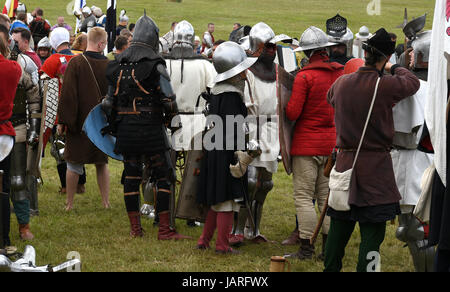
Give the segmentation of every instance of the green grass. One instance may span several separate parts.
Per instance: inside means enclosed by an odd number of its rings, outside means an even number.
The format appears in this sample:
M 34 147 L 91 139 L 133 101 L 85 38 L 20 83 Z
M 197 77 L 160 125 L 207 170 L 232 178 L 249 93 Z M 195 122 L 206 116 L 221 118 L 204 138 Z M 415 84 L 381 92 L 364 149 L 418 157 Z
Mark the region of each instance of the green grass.
M 270 256 L 296 252 L 299 247 L 285 247 L 279 243 L 289 235 L 295 225 L 295 210 L 292 195 L 292 179 L 285 174 L 282 165 L 275 176 L 275 188 L 268 196 L 261 225 L 263 234 L 276 243 L 256 244 L 247 243 L 239 249 L 242 253 L 237 256 L 232 256 L 233 265 L 230 256 L 216 255 L 213 250 L 202 252 L 194 249 L 202 230 L 201 227 L 191 228 L 187 227 L 184 220 L 177 219 L 177 228 L 181 233 L 192 236 L 194 240 L 176 241 L 157 241 L 157 228 L 152 226 L 152 220 L 142 217 L 142 223 L 146 233 L 143 238 L 133 239 L 129 238 L 129 224 L 123 201 L 122 187 L 119 182 L 122 166 L 118 161 L 110 161 L 111 183 L 110 197 L 112 208 L 108 210 L 103 210 L 95 178 L 95 168 L 91 165 L 87 166 L 88 180 L 85 194 L 75 196 L 74 210 L 68 213 L 64 211 L 65 196 L 58 194 L 59 182 L 54 161 L 47 151 L 47 155 L 43 162 L 44 184 L 39 191 L 40 216 L 32 217 L 31 224 L 32 231 L 36 237 L 31 244 L 37 249 L 37 265 L 58 264 L 64 261 L 68 252 L 77 251 L 81 256 L 84 271 L 151 271 L 204 272 L 208 271 L 227 272 L 264 272 L 269 270 Z M 389 224 L 386 239 L 382 246 L 382 271 L 413 271 L 412 261 L 406 248 L 394 237 L 395 227 Z M 347 248 L 344 263 L 344 271 L 354 271 L 358 254 L 359 232 L 356 228 Z M 323 271 L 323 263 L 314 259 L 304 262 L 292 261 L 292 271 L 303 272 Z M 22 251 L 26 243 L 19 240 L 16 220 L 13 214 L 11 236 L 12 242 Z M 320 237 L 315 250 L 319 252 L 321 248 Z
M 201 228 L 187 228 L 184 220 L 177 220 L 177 228 L 181 233 L 189 235 L 195 239 L 179 242 L 156 241 L 157 229 L 153 227 L 150 220 L 143 218 L 143 226 L 147 234 L 141 239 L 129 239 L 129 224 L 123 201 L 122 187 L 119 182 L 123 165 L 115 161 L 110 161 L 111 183 L 110 199 L 113 209 L 107 210 L 102 209 L 93 166 L 87 166 L 88 178 L 86 194 L 76 195 L 73 212 L 63 212 L 65 197 L 58 194 L 59 181 L 54 160 L 48 153 L 42 164 L 44 183 L 39 192 L 40 216 L 32 218 L 31 227 L 36 237 L 32 244 L 37 250 L 37 265 L 58 264 L 65 261 L 68 251 L 76 251 L 80 253 L 84 271 L 215 271 L 220 272 L 233 271 L 268 271 L 271 256 L 294 252 L 298 247 L 284 247 L 279 243 L 288 236 L 295 226 L 295 210 L 292 195 L 292 178 L 286 175 L 281 164 L 278 173 L 274 176 L 275 186 L 268 196 L 261 225 L 262 233 L 275 243 L 259 244 L 247 244 L 241 248 L 241 256 L 220 256 L 211 251 L 201 252 L 194 249 L 197 240 L 201 233 Z M 184 0 L 180 3 L 162 1 L 122 0 L 119 4 L 118 10 L 125 7 L 132 23 L 140 16 L 144 8 L 159 26 L 162 34 L 168 30 L 172 21 L 186 19 L 192 23 L 198 34 L 203 33 L 208 22 L 216 23 L 216 39 L 227 38 L 234 22 L 252 25 L 260 21 L 268 23 L 277 34 L 283 33 L 298 37 L 310 24 L 325 29 L 325 20 L 338 12 L 348 19 L 350 28 L 356 33 L 361 25 L 366 25 L 373 31 L 382 26 L 396 33 L 402 39 L 401 31 L 393 28 L 403 21 L 403 8 L 408 6 L 410 18 L 428 12 L 430 16 L 427 22 L 427 28 L 431 28 L 434 1 L 412 0 L 408 1 L 382 0 L 382 15 L 370 17 L 366 14 L 366 6 L 371 1 L 351 0 L 280 0 L 276 1 L 262 0 Z M 396 226 L 388 224 L 386 238 L 381 248 L 381 271 L 414 271 L 408 250 L 394 237 Z M 29 9 L 39 6 L 44 8 L 46 17 L 54 24 L 58 15 L 66 16 L 66 21 L 72 25 L 74 19 L 66 15 L 65 6 L 69 1 L 35 0 L 25 2 Z M 360 237 L 357 227 L 347 247 L 343 271 L 355 271 Z M 292 261 L 292 271 L 323 271 L 323 262 L 311 260 L 306 262 Z M 22 251 L 26 243 L 19 241 L 16 220 L 13 215 L 11 239 Z M 107 2 L 95 0 L 87 3 L 105 8 Z M 315 251 L 321 251 L 321 242 L 319 238 Z

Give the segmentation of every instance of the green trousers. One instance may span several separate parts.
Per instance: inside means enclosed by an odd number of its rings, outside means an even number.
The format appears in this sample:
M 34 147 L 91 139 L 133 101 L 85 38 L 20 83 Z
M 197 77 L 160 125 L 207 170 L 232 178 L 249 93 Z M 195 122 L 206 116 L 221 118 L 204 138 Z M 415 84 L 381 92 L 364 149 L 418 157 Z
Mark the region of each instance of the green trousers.
M 325 267 L 324 272 L 339 272 L 342 268 L 342 260 L 345 254 L 345 248 L 355 228 L 356 222 L 339 220 L 331 218 L 330 228 L 325 249 L 325 258 L 324 263 Z M 380 223 L 359 223 L 360 228 L 361 240 L 359 251 L 359 255 L 357 267 L 357 272 L 363 272 L 374 271 L 374 267 L 376 263 L 380 258 L 379 252 L 381 244 L 384 241 L 386 229 L 386 222 Z

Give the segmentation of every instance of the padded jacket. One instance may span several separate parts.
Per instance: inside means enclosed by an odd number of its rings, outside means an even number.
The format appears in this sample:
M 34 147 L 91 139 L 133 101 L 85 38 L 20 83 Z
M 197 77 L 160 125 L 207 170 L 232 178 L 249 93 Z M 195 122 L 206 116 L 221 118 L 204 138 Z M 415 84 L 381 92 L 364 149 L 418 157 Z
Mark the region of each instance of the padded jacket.
M 336 133 L 334 119 L 334 109 L 327 103 L 327 92 L 337 78 L 343 74 L 343 66 L 337 63 L 329 61 L 329 57 L 324 54 L 316 53 L 310 59 L 310 63 L 297 73 L 294 83 L 291 97 L 286 108 L 286 114 L 288 119 L 292 121 L 296 121 L 291 150 L 291 156 L 328 156 L 332 151 L 336 144 Z

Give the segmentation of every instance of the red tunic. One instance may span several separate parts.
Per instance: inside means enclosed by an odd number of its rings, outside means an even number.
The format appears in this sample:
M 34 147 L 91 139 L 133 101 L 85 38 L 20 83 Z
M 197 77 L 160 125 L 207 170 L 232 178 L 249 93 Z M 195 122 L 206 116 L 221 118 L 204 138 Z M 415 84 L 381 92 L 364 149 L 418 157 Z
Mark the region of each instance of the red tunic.
M 15 97 L 16 91 L 22 72 L 20 65 L 16 62 L 5 59 L 1 54 L 0 57 L 0 122 L 0 135 L 4 135 L 15 136 L 16 134 L 11 122 L 7 121 L 12 117 L 13 102 Z

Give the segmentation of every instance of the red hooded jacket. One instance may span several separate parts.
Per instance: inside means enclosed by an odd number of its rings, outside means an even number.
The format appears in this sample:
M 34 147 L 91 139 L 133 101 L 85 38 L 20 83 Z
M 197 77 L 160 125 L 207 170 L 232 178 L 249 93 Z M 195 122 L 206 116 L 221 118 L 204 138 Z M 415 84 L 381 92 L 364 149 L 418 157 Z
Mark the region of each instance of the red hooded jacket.
M 310 63 L 297 73 L 294 83 L 291 97 L 286 108 L 286 114 L 288 119 L 292 121 L 296 121 L 291 150 L 291 156 L 328 156 L 332 151 L 336 144 L 336 133 L 334 119 L 334 109 L 327 103 L 327 92 L 336 79 L 342 75 L 344 66 L 337 63 L 329 63 L 329 57 L 323 54 L 317 53 L 310 58 Z
M 0 55 L 0 135 L 4 135 L 15 136 L 16 134 L 11 122 L 7 121 L 12 117 L 13 102 L 15 97 L 16 91 L 20 78 L 22 74 L 22 70 L 20 66 L 17 62 L 9 60 Z

